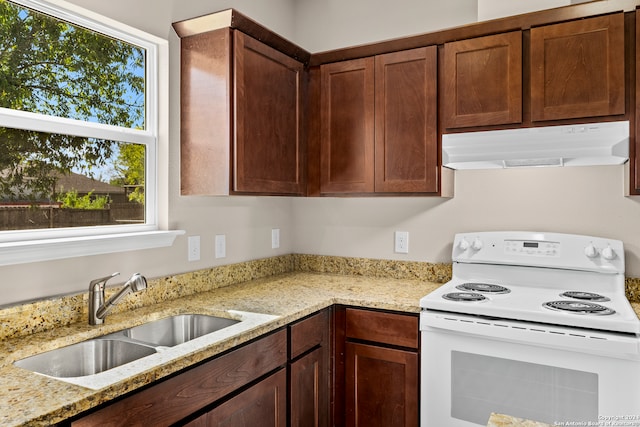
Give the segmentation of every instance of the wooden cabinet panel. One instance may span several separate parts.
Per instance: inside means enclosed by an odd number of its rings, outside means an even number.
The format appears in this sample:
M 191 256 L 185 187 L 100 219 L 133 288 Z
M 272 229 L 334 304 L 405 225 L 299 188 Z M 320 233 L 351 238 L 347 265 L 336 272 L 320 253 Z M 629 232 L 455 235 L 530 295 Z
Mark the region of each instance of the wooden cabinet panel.
M 419 416 L 419 361 L 418 316 L 352 308 L 336 310 L 335 323 L 335 367 L 336 371 L 335 398 L 335 425 L 358 426 L 400 426 L 407 427 L 418 426 Z M 340 374 L 345 379 L 340 382 Z
M 227 354 L 150 387 L 88 415 L 72 423 L 73 427 L 101 425 L 123 426 L 140 425 L 167 426 L 177 422 L 256 379 L 286 364 L 287 342 L 287 332 L 283 330 L 235 350 Z
M 418 353 L 347 342 L 346 347 L 346 425 L 364 427 L 418 427 L 418 386 L 419 380 Z
M 238 31 L 225 28 L 181 38 L 181 195 L 226 195 L 235 193 L 303 195 L 305 183 L 305 154 L 302 140 L 304 64 Z
M 327 337 L 329 330 L 329 310 L 325 309 L 314 315 L 308 318 L 295 323 L 290 326 L 290 359 L 294 359 L 316 346 L 326 345 Z
M 624 13 L 610 15 L 540 27 L 531 29 L 531 115 L 533 121 L 625 114 L 624 31 Z
M 423 48 L 382 55 L 375 57 L 375 192 L 438 192 L 437 125 L 437 46 Z
M 522 122 L 522 35 L 521 30 L 507 33 L 445 43 L 444 48 L 444 71 L 443 122 L 445 128 L 456 128 L 517 123 Z
M 342 62 L 322 65 L 320 74 L 322 91 L 321 96 L 321 169 L 320 173 L 321 193 L 325 194 L 338 193 L 371 193 L 374 189 L 374 58 L 365 58 Z
M 221 405 L 212 410 L 206 414 L 206 427 L 212 427 L 285 427 L 287 418 L 286 413 L 286 370 L 281 370 L 265 379 Z
M 236 133 L 235 150 L 236 164 L 234 190 L 240 192 L 261 192 L 295 194 L 302 194 L 303 190 L 304 163 L 301 137 L 303 64 L 272 48 L 236 30 L 234 34 L 235 68 L 235 93 Z
M 329 425 L 329 411 L 328 404 L 329 398 L 328 375 L 328 367 L 325 349 L 320 347 L 290 365 L 290 418 L 292 427 L 325 427 Z
M 351 338 L 417 349 L 419 344 L 419 321 L 418 316 L 389 313 L 348 308 L 346 311 L 346 337 Z
M 231 99 L 231 30 L 225 28 L 195 36 L 181 39 L 181 110 L 180 187 L 182 195 L 228 194 L 230 187 L 231 136 L 232 130 Z
M 290 407 L 290 422 L 291 426 L 305 427 L 309 426 L 328 427 L 331 419 L 329 403 L 330 399 L 329 352 L 330 348 L 329 341 L 330 329 L 329 318 L 330 309 L 324 309 L 316 314 L 290 325 L 289 329 L 290 337 L 290 376 L 289 385 Z

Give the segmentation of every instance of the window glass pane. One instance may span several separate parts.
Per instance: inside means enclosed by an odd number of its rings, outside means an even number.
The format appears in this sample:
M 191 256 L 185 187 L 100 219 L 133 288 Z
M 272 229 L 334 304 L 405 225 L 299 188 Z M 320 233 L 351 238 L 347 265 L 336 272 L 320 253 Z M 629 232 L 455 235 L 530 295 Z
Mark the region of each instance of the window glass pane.
M 145 145 L 5 128 L 0 128 L 0 230 L 16 230 L 145 223 Z
M 0 107 L 74 119 L 145 130 L 145 70 L 146 54 L 145 49 L 66 22 L 7 1 L 0 0 Z

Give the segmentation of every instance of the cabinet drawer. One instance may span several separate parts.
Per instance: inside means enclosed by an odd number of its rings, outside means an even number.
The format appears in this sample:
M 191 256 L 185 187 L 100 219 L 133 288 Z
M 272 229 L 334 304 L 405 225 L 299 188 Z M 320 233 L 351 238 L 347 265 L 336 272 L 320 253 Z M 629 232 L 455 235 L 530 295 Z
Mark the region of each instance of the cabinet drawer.
M 419 325 L 417 316 L 372 311 L 355 309 L 346 309 L 346 337 L 351 338 L 418 349 Z
M 286 331 L 282 330 L 187 371 L 157 384 L 86 416 L 72 423 L 72 427 L 103 425 L 142 425 L 165 426 L 173 424 L 282 365 L 286 364 Z
M 314 347 L 318 345 L 322 345 L 325 341 L 328 328 L 328 309 L 326 309 L 308 318 L 298 322 L 290 326 L 290 358 L 293 359 Z

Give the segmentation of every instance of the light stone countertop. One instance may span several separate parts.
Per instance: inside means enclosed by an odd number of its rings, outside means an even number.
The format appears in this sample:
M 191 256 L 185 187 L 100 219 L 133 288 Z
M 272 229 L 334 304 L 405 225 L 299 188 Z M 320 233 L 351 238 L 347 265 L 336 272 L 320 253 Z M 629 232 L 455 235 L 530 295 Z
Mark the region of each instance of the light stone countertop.
M 419 312 L 419 299 L 438 287 L 438 283 L 421 280 L 378 278 L 299 272 L 278 275 L 229 286 L 107 316 L 106 324 L 92 327 L 83 323 L 75 323 L 30 335 L 3 340 L 0 345 L 0 426 L 49 425 L 66 419 L 245 342 L 286 325 L 291 322 L 334 304 L 339 304 L 415 313 Z M 227 310 L 234 310 L 270 314 L 278 317 L 252 329 L 148 370 L 98 390 L 94 390 L 33 373 L 13 366 L 12 362 L 31 355 L 129 327 L 146 321 L 181 313 L 205 313 L 218 314 Z
M 551 427 L 550 424 L 508 416 L 508 415 L 492 413 L 486 427 Z

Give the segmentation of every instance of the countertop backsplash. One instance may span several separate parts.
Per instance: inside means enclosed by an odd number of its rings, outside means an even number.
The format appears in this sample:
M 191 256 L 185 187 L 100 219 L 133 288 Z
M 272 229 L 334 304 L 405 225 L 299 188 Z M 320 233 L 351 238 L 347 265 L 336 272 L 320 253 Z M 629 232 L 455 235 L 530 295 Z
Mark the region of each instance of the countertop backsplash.
M 230 285 L 285 273 L 305 272 L 381 278 L 421 280 L 437 283 L 444 283 L 451 279 L 451 264 L 344 257 L 300 254 L 285 255 L 227 265 L 148 280 L 148 287 L 146 291 L 130 295 L 113 308 L 112 313 L 118 313 L 224 287 Z M 49 298 L 0 308 L 0 339 L 14 338 L 48 330 L 58 327 L 87 321 L 88 292 L 78 294 Z M 626 278 L 626 297 L 633 303 L 640 303 L 640 278 Z M 107 296 L 114 292 L 117 287 L 107 289 Z M 87 284 L 92 279 L 87 277 Z

